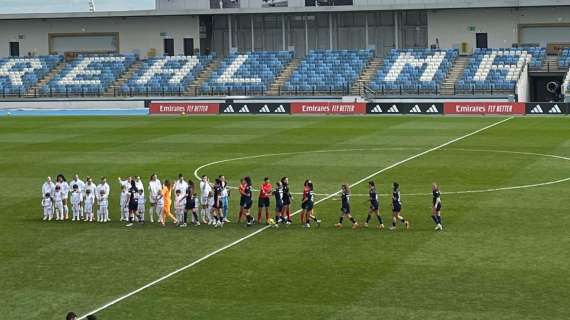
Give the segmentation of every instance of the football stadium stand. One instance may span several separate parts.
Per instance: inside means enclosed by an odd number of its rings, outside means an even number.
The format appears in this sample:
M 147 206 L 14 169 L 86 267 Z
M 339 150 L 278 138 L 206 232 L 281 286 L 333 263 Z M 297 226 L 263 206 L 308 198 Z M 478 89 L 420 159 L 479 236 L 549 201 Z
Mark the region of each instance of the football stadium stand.
M 65 67 L 59 74 L 55 75 L 47 85 L 42 86 L 41 92 L 45 94 L 50 93 L 72 95 L 102 95 L 114 81 L 132 65 L 137 58 L 133 55 L 121 55 L 119 56 L 81 56 L 69 63 Z
M 458 51 L 453 49 L 444 50 L 424 49 L 392 49 L 385 61 L 384 65 L 378 72 L 368 86 L 378 94 L 403 94 L 407 93 L 420 94 L 428 93 L 431 94 L 438 94 L 440 86 L 446 77 L 458 55 Z
M 375 53 L 371 50 L 340 50 L 336 51 L 326 50 L 311 50 L 291 77 L 284 85 L 282 92 L 292 94 L 307 94 L 319 92 L 331 93 L 340 92 L 348 92 L 353 84 L 358 78 L 363 69 L 370 61 Z
M 215 57 L 215 55 L 206 55 L 202 56 L 177 56 L 157 57 L 146 60 L 143 64 L 127 82 L 120 87 L 121 94 L 130 95 L 168 94 L 173 95 L 179 95 L 184 92 L 196 77 Z
M 0 88 L 4 96 L 7 95 L 22 95 L 24 94 L 41 79 L 53 69 L 59 62 L 63 60 L 63 57 L 59 56 L 39 56 L 41 57 L 25 58 L 5 58 L 0 60 Z
M 547 64 L 555 65 L 556 71 L 568 73 L 570 68 L 570 49 L 564 49 L 559 56 L 546 56 L 546 48 L 510 48 L 506 49 L 478 49 L 470 56 L 460 56 L 457 49 L 392 49 L 386 58 L 374 58 L 373 50 L 313 50 L 302 59 L 294 58 L 294 53 L 289 51 L 268 51 L 233 53 L 225 58 L 216 58 L 216 54 L 193 56 L 167 56 L 139 60 L 135 55 L 93 56 L 81 56 L 65 64 L 62 56 L 48 56 L 21 58 L 5 58 L 0 60 L 0 89 L 3 96 L 121 96 L 244 95 L 343 95 L 355 92 L 369 96 L 426 95 L 514 95 L 519 81 L 526 67 L 530 70 L 542 72 L 548 70 Z M 566 74 L 563 93 L 570 87 L 570 76 Z
M 544 48 L 513 48 L 509 49 L 476 49 L 462 77 L 457 84 L 457 92 L 462 93 L 469 93 L 476 92 L 480 93 L 498 91 L 508 91 L 513 92 L 523 70 L 527 64 L 531 67 L 536 67 L 541 66 L 544 60 L 546 53 Z
M 213 71 L 211 77 L 203 84 L 201 89 L 203 94 L 220 95 L 242 94 L 247 95 L 258 94 L 262 95 L 267 91 L 271 84 L 282 71 L 293 59 L 293 52 L 285 51 L 263 51 L 258 52 L 234 53 L 222 61 L 219 68 Z

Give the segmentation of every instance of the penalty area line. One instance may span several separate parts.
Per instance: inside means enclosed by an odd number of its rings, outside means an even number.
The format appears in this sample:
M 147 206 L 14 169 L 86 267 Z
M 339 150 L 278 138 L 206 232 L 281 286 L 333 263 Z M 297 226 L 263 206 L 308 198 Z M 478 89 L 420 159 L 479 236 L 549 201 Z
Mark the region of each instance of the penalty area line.
M 200 263 L 257 235 L 272 227 L 270 226 L 265 226 L 257 230 L 208 254 L 190 263 L 155 280 L 137 289 L 117 298 L 94 309 L 79 317 L 78 320 L 86 319 L 87 315 L 95 314 L 135 295 L 159 283 L 172 277 L 177 274 L 195 266 Z M 368 180 L 377 175 L 406 163 L 427 154 L 445 147 L 449 145 L 467 138 L 506 122 L 515 117 L 510 117 L 496 122 L 467 134 L 449 141 L 438 146 L 434 147 L 395 163 L 389 166 L 375 172 L 355 182 L 350 185 L 351 188 L 359 184 Z M 330 194 L 314 203 L 316 205 L 330 199 L 339 194 L 342 190 L 338 190 L 337 192 Z M 297 210 L 290 215 L 294 216 L 299 214 L 302 210 Z

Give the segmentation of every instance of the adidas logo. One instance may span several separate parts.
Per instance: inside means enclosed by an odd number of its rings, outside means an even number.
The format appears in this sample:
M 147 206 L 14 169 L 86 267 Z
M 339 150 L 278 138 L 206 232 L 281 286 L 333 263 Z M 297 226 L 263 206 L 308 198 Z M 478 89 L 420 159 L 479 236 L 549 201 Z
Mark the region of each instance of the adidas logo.
M 371 113 L 383 113 L 383 111 L 381 107 L 379 106 L 381 105 L 376 105 L 371 111 Z
M 561 110 L 557 104 L 555 104 L 548 112 L 548 113 L 553 114 L 558 114 L 562 113 Z
M 269 113 L 270 111 L 269 107 L 266 105 L 264 105 L 260 110 L 259 112 L 262 113 Z
M 544 112 L 540 105 L 536 105 L 531 111 L 531 113 L 544 113 Z
M 226 113 L 233 113 L 235 112 L 233 107 L 234 106 L 230 105 L 226 108 L 225 108 L 223 112 Z
M 421 111 L 420 107 L 416 104 L 410 111 L 410 113 L 421 113 Z
M 394 105 L 386 112 L 391 113 L 399 113 L 399 110 L 396 105 Z
M 438 113 L 439 111 L 435 105 L 432 105 L 427 111 L 427 113 Z
M 250 112 L 248 107 L 249 106 L 245 105 L 237 112 L 242 113 L 248 113 Z
M 281 105 L 273 112 L 278 113 L 284 113 L 286 112 L 284 107 L 282 106 L 284 105 Z

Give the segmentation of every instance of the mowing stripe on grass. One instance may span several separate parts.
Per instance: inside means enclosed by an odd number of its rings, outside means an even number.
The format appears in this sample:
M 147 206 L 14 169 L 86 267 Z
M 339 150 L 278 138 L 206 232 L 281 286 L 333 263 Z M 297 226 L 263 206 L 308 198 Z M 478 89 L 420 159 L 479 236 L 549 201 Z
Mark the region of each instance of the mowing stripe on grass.
M 213 256 L 230 248 L 235 246 L 244 241 L 270 228 L 270 226 L 266 226 L 247 235 L 200 258 L 187 265 L 182 267 L 159 278 L 139 288 L 113 300 L 79 317 L 79 320 L 85 319 L 88 315 L 97 313 L 108 308 L 157 284 L 204 261 Z M 350 185 L 351 188 L 373 177 L 386 171 L 406 163 L 410 161 L 454 143 L 494 127 L 512 119 L 514 117 L 509 117 L 482 128 L 449 141 L 445 143 L 427 150 L 395 163 L 389 166 L 375 172 L 355 182 Z M 316 205 L 330 199 L 341 192 L 341 189 L 315 202 Z M 302 211 L 298 210 L 292 213 L 292 216 L 296 215 Z M 224 162 L 222 161 L 218 161 L 217 163 Z

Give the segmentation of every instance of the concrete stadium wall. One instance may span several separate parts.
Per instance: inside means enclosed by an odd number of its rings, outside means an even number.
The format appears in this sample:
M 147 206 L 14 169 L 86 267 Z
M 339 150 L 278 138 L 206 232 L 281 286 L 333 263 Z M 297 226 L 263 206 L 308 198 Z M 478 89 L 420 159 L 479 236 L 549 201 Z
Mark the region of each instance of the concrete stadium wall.
M 441 48 L 459 48 L 462 42 L 467 42 L 470 48 L 475 48 L 475 33 L 488 33 L 488 46 L 494 48 L 510 47 L 514 43 L 519 43 L 519 25 L 550 25 L 554 27 L 570 23 L 570 7 L 542 7 L 540 8 L 509 8 L 475 9 L 433 10 L 428 10 L 428 42 L 432 45 L 438 38 Z M 570 33 L 568 33 L 566 41 L 570 43 Z M 548 39 L 548 33 L 545 29 L 544 37 Z M 474 26 L 474 32 L 469 28 Z
M 0 20 L 0 57 L 9 56 L 9 41 L 20 42 L 20 55 L 25 56 L 29 52 L 39 55 L 49 54 L 49 48 L 48 33 L 76 33 L 119 32 L 119 53 L 138 53 L 144 58 L 150 49 L 155 49 L 158 55 L 163 54 L 163 33 L 174 39 L 176 54 L 183 54 L 183 38 L 194 38 L 194 48 L 199 48 L 200 44 L 199 37 L 199 20 L 197 16 L 179 16 L 175 17 L 126 17 L 75 19 L 45 19 L 23 20 Z

